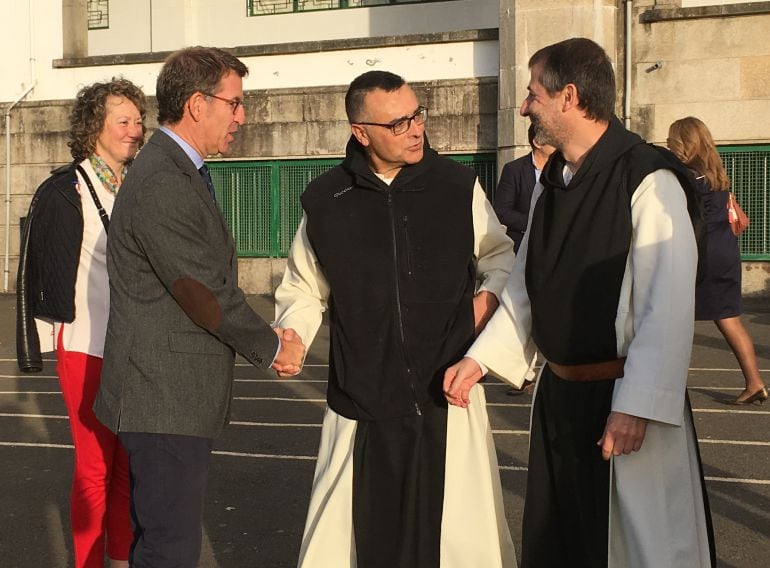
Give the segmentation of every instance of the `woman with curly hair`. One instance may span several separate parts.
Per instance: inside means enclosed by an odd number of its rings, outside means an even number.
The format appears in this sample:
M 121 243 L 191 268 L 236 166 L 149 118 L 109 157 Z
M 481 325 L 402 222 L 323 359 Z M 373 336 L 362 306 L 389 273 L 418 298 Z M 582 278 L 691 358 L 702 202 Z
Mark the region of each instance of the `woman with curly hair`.
M 38 189 L 32 201 L 23 231 L 17 287 L 18 318 L 17 351 L 19 366 L 24 371 L 33 372 L 42 370 L 41 343 L 57 353 L 57 371 L 70 424 L 75 456 L 70 515 L 76 568 L 103 568 L 106 551 L 111 568 L 127 567 L 132 535 L 129 512 L 129 480 L 127 456 L 116 436 L 97 420 L 92 409 L 99 383 L 109 307 L 109 292 L 106 259 L 107 232 L 113 204 L 129 165 L 144 142 L 145 97 L 141 90 L 127 79 L 114 78 L 110 81 L 86 86 L 78 92 L 70 117 L 69 145 L 74 161 L 57 169 Z
M 693 171 L 703 200 L 705 217 L 708 229 L 707 252 L 707 276 L 696 287 L 695 320 L 713 320 L 735 355 L 745 377 L 745 388 L 732 403 L 739 404 L 763 403 L 768 397 L 768 391 L 759 373 L 753 342 L 741 319 L 741 268 L 738 242 L 729 225 L 727 212 L 728 192 L 730 183 L 710 132 L 702 121 L 693 117 L 686 117 L 671 123 L 667 143 L 672 152 Z

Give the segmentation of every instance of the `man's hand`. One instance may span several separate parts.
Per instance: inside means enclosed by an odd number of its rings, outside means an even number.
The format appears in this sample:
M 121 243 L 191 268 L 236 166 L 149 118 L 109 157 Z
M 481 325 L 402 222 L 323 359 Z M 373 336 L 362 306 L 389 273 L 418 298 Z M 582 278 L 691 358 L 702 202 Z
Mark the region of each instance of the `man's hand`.
M 462 408 L 466 408 L 470 405 L 469 396 L 470 389 L 483 377 L 479 364 L 473 359 L 469 357 L 465 357 L 461 361 L 450 367 L 445 371 L 443 387 L 444 393 L 448 403 Z
M 603 460 L 609 460 L 612 455 L 617 456 L 637 451 L 641 448 L 646 431 L 647 419 L 616 412 L 611 412 L 608 418 L 603 436 L 597 443 L 602 449 Z
M 485 290 L 475 294 L 473 301 L 475 335 L 478 336 L 494 313 L 499 304 L 497 297 L 491 292 Z
M 280 339 L 280 349 L 271 367 L 277 371 L 278 376 L 283 377 L 293 376 L 299 373 L 301 370 L 305 354 L 305 347 L 299 335 L 292 329 L 273 328 Z

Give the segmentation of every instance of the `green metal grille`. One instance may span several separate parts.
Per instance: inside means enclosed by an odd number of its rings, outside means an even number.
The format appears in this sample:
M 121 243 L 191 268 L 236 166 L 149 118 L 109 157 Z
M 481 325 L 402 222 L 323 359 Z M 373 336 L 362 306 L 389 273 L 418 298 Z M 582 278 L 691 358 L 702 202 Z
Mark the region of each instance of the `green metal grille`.
M 770 260 L 770 146 L 766 145 L 756 146 L 726 146 L 718 148 L 737 199 L 741 206 L 750 218 L 750 226 L 739 238 L 742 260 Z
M 476 172 L 480 183 L 484 189 L 490 201 L 493 201 L 497 180 L 497 162 L 495 154 L 473 154 L 471 155 L 453 155 L 449 157 L 460 163 L 473 168 Z
M 302 216 L 302 211 L 300 203 L 300 196 L 310 181 L 340 163 L 342 160 L 312 160 L 314 161 L 291 162 L 284 162 L 277 165 L 280 181 L 280 204 L 281 210 L 280 225 L 277 229 L 281 256 L 286 256 Z
M 448 0 L 247 0 L 247 7 L 249 16 L 269 15 L 274 14 L 304 12 L 311 11 L 380 6 L 399 4 L 409 4 L 435 2 Z
M 242 257 L 286 257 L 302 215 L 300 195 L 311 180 L 340 163 L 342 159 L 318 159 L 311 160 L 256 161 L 252 162 L 209 162 L 209 166 L 216 191 L 218 203 L 234 236 L 238 255 Z M 489 196 L 493 195 L 496 183 L 496 158 L 494 154 L 448 156 L 459 162 L 474 168 L 479 176 L 480 182 Z

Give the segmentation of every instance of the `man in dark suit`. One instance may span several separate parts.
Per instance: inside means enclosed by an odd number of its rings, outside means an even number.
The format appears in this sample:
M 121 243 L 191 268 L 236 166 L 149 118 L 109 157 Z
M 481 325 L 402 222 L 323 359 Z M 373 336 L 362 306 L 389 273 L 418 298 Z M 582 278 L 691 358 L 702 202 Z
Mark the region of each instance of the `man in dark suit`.
M 545 144 L 539 144 L 536 138 L 533 126 L 529 125 L 528 138 L 532 151 L 528 154 L 506 164 L 503 168 L 498 186 L 495 193 L 494 206 L 495 211 L 501 223 L 507 227 L 507 235 L 514 241 L 514 250 L 518 251 L 522 238 L 527 226 L 530 203 L 534 187 L 548 158 L 554 150 L 552 146 Z
M 119 436 L 128 453 L 131 478 L 131 512 L 134 534 L 130 560 L 132 568 L 196 567 L 200 553 L 203 496 L 213 442 L 227 422 L 230 405 L 235 351 L 240 353 L 252 364 L 290 374 L 298 371 L 305 349 L 293 330 L 273 330 L 249 306 L 237 284 L 236 246 L 216 204 L 211 180 L 203 158 L 227 151 L 239 126 L 244 120 L 242 80 L 249 70 L 237 58 L 219 49 L 195 47 L 175 52 L 166 61 L 158 77 L 156 92 L 161 126 L 136 159 L 113 208 L 107 251 L 111 304 L 100 390 L 94 407 L 97 417 Z

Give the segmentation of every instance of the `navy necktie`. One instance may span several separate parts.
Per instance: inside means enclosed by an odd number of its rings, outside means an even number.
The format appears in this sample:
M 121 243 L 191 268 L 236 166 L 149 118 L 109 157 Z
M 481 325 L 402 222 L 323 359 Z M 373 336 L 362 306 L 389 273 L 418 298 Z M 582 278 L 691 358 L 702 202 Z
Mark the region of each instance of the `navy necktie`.
M 206 184 L 208 190 L 211 196 L 213 202 L 216 203 L 216 195 L 214 185 L 208 168 L 205 162 L 198 170 Z

